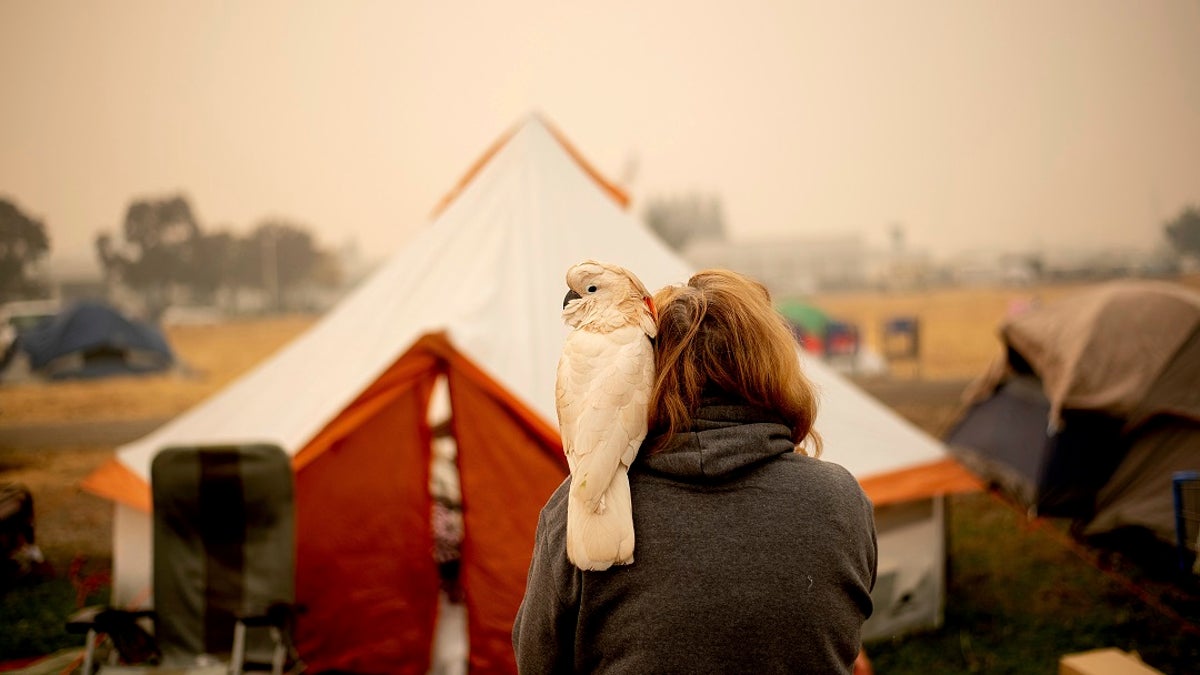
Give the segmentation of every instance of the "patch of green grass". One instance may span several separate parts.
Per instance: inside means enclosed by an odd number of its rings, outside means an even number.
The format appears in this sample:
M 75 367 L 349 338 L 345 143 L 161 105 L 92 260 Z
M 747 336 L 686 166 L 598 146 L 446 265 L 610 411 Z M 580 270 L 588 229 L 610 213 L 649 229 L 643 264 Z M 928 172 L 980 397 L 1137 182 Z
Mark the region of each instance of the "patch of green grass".
M 1058 673 L 1058 659 L 1065 654 L 1110 646 L 1137 652 L 1149 664 L 1167 673 L 1192 673 L 1200 659 L 1200 635 L 1186 631 L 1180 620 L 1197 624 L 1198 616 L 1163 609 L 1153 593 L 1139 593 L 1137 584 L 1102 570 L 1059 524 L 1047 523 L 1032 524 L 1013 508 L 987 493 L 953 497 L 950 503 L 947 596 L 944 625 L 936 631 L 867 644 L 867 651 L 879 675 L 902 675 L 908 673 Z
M 64 575 L 51 575 L 37 580 L 31 579 L 24 580 L 0 595 L 0 656 L 0 662 L 49 654 L 65 648 L 83 646 L 83 636 L 68 634 L 65 628 L 66 620 L 78 607 L 77 591 L 71 580 Z M 102 604 L 107 602 L 109 591 L 106 587 L 85 599 L 88 604 Z

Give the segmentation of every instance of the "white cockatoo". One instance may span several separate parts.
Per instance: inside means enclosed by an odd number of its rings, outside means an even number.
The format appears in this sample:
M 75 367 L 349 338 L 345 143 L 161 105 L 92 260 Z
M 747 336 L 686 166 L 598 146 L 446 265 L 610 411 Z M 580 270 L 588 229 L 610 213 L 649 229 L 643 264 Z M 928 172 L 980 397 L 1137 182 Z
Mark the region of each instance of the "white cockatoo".
M 569 291 L 564 300 L 562 317 L 570 329 L 557 368 L 556 405 L 563 445 L 571 473 L 567 512 L 566 548 L 569 559 L 582 570 L 604 570 L 613 565 L 633 562 L 634 535 L 630 489 L 627 473 L 647 433 L 648 403 L 654 377 L 654 360 L 651 340 L 657 332 L 653 300 L 640 280 L 622 267 L 588 260 L 571 267 L 565 276 Z

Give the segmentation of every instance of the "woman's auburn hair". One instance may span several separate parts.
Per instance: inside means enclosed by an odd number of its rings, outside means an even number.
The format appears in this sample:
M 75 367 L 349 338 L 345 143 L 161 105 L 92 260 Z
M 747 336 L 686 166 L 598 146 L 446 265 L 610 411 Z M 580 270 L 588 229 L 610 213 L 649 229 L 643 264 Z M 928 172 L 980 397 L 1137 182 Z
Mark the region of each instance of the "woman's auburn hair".
M 706 270 L 693 275 L 685 285 L 668 286 L 655 293 L 654 303 L 658 313 L 658 331 L 655 340 L 655 379 L 649 403 L 649 433 L 659 441 L 651 450 L 657 450 L 672 434 L 691 429 L 704 391 L 715 389 L 740 398 L 747 403 L 775 412 L 790 426 L 797 451 L 806 455 L 806 444 L 815 456 L 821 453 L 822 441 L 813 426 L 818 406 L 815 388 L 801 370 L 796 341 L 784 318 L 774 309 L 767 289 L 756 281 L 729 270 Z

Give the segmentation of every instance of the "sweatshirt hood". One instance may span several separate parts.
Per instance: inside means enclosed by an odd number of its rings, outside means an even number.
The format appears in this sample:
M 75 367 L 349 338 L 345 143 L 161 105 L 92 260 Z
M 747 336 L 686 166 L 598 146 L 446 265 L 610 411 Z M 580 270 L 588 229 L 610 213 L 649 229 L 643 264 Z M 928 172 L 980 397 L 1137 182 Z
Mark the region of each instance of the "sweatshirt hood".
M 675 434 L 656 452 L 640 457 L 631 468 L 685 479 L 717 478 L 772 459 L 780 455 L 794 452 L 796 446 L 791 439 L 791 428 L 772 412 L 746 404 L 715 401 L 705 401 L 698 410 L 690 430 Z

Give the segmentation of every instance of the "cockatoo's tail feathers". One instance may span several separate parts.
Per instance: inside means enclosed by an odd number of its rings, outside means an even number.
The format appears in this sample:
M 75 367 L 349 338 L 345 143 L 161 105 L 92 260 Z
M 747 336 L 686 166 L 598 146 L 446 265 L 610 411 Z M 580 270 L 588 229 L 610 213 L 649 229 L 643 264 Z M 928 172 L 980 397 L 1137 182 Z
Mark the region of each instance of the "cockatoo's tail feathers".
M 614 564 L 623 565 L 632 563 L 635 544 L 635 537 L 632 525 L 632 515 L 629 483 L 622 470 L 620 480 L 614 481 L 603 497 L 603 508 L 599 511 L 590 511 L 580 507 L 573 494 L 569 496 L 567 516 L 567 557 L 579 568 L 591 571 L 602 571 Z

